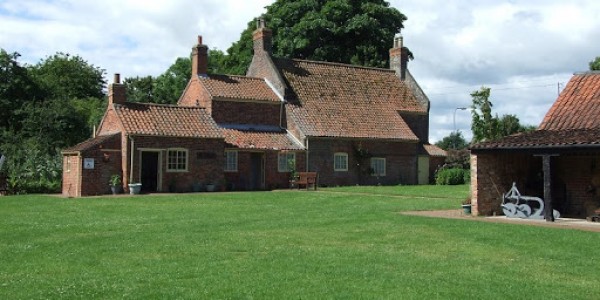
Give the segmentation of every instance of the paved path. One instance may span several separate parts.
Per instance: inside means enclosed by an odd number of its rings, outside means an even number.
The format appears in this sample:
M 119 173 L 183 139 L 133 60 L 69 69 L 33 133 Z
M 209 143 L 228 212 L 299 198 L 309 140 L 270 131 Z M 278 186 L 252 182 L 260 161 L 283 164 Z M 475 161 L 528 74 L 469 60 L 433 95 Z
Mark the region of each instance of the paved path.
M 587 220 L 583 219 L 560 218 L 552 222 L 546 222 L 545 220 L 533 219 L 508 218 L 504 216 L 480 217 L 476 217 L 464 214 L 463 210 L 440 210 L 436 211 L 415 211 L 401 212 L 401 214 L 431 217 L 458 219 L 486 222 L 518 224 L 535 226 L 572 229 L 587 231 L 600 232 L 600 223 L 594 222 L 588 222 Z

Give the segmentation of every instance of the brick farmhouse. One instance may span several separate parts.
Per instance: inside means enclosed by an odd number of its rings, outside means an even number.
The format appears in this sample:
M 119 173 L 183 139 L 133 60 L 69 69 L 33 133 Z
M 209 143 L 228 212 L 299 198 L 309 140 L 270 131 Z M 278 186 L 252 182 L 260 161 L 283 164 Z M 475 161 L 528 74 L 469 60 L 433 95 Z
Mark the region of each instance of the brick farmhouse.
M 473 212 L 480 215 L 502 214 L 501 204 L 503 193 L 507 193 L 514 181 L 522 195 L 541 197 L 547 202 L 550 195 L 552 206 L 564 216 L 579 217 L 591 216 L 600 206 L 600 72 L 593 71 L 574 75 L 548 112 L 536 131 L 513 135 L 499 140 L 480 143 L 471 147 L 471 181 Z M 547 163 L 547 168 L 543 168 L 544 159 Z M 550 183 L 544 189 L 545 182 Z
M 402 44 L 402 37 L 396 37 L 390 53 L 390 69 L 370 68 L 345 64 L 281 58 L 272 55 L 272 31 L 261 22 L 253 34 L 254 54 L 246 76 L 208 74 L 208 49 L 200 36 L 192 51 L 192 77 L 176 105 L 162 105 L 127 102 L 125 88 L 117 74 L 109 89 L 108 107 L 94 138 L 63 151 L 63 195 L 74 197 L 109 193 L 109 178 L 115 174 L 122 176 L 123 189 L 128 190 L 128 183 L 141 183 L 143 192 L 178 192 L 202 190 L 214 184 L 218 190 L 259 190 L 289 187 L 291 174 L 295 171 L 318 172 L 318 185 L 426 184 L 430 182 L 434 169 L 444 161 L 446 152 L 428 143 L 429 114 L 430 102 L 407 69 L 408 51 Z

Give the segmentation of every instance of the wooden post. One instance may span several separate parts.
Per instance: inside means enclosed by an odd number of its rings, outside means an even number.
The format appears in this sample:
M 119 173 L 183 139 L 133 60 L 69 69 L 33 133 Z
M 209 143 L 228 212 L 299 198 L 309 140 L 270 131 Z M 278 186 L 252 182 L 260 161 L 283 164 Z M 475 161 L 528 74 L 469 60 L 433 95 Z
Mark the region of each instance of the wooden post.
M 544 185 L 544 217 L 547 222 L 554 222 L 551 189 L 551 159 L 552 155 L 542 155 L 543 163 Z

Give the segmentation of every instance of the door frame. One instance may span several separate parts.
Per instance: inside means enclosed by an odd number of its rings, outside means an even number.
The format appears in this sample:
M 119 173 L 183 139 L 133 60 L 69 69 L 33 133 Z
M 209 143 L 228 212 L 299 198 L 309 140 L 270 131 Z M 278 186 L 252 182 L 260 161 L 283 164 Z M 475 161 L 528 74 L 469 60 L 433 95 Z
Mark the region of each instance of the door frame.
M 156 192 L 162 192 L 162 186 L 163 172 L 162 163 L 163 157 L 162 153 L 166 150 L 163 149 L 147 148 L 138 148 L 139 153 L 138 170 L 138 177 L 141 182 L 142 174 L 142 162 L 143 152 L 153 152 L 158 153 L 157 170 L 157 188 Z
M 430 175 L 429 173 L 430 167 L 429 169 L 430 161 L 430 157 L 427 155 L 419 155 L 417 158 L 417 184 L 420 185 L 425 185 L 429 184 L 429 179 Z M 427 166 L 424 170 L 421 163 L 425 158 L 427 162 L 427 163 L 426 166 Z M 426 178 L 424 174 L 428 175 L 426 176 Z

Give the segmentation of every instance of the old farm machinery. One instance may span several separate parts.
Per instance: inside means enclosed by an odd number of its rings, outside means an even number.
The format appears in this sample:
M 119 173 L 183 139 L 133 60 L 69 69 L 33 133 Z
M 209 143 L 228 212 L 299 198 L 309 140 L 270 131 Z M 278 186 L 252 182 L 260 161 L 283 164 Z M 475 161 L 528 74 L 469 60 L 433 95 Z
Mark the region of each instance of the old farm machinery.
M 512 188 L 503 196 L 502 209 L 505 216 L 512 218 L 544 219 L 544 202 L 540 197 L 526 196 L 522 196 L 518 190 L 515 183 L 513 183 Z M 556 210 L 553 210 L 553 215 L 555 219 L 560 217 L 560 213 Z

